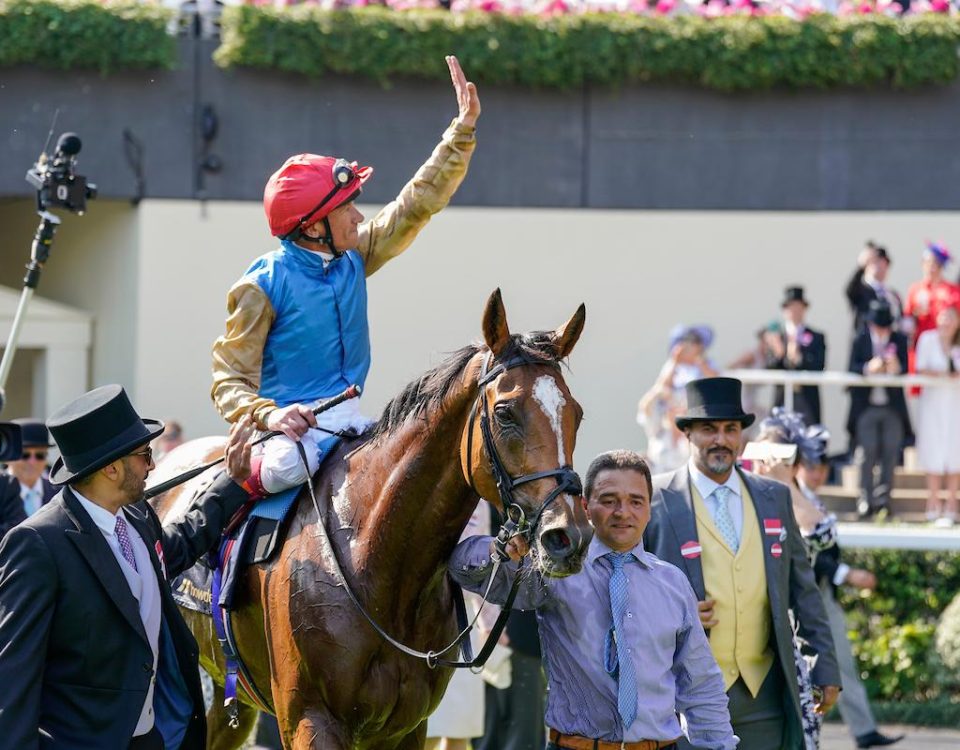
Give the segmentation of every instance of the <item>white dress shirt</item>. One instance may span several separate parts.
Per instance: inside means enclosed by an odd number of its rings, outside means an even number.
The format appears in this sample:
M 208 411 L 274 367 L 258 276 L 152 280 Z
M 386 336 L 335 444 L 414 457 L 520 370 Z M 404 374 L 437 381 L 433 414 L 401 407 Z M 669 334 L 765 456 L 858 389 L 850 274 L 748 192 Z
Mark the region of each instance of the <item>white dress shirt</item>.
M 21 496 L 24 506 L 25 513 L 29 517 L 38 511 L 42 504 L 43 492 L 44 490 L 42 477 L 40 477 L 32 487 L 28 487 L 21 482 Z
M 740 476 L 734 468 L 723 485 L 730 489 L 732 494 L 728 499 L 728 506 L 738 540 L 742 539 L 743 520 L 744 516 L 743 505 L 743 494 Z M 712 519 L 716 522 L 717 500 L 713 493 L 721 485 L 705 475 L 696 467 L 692 458 L 688 462 L 691 481 L 703 499 Z
M 146 544 L 132 524 L 126 519 L 129 537 L 137 566 L 137 571 L 124 558 L 115 531 L 116 519 L 123 511 L 114 514 L 84 497 L 76 490 L 71 488 L 80 503 L 102 533 L 128 583 L 132 594 L 138 602 L 140 615 L 153 655 L 153 675 L 133 737 L 147 734 L 154 727 L 153 699 L 158 659 L 159 638 L 162 610 L 159 585 Z

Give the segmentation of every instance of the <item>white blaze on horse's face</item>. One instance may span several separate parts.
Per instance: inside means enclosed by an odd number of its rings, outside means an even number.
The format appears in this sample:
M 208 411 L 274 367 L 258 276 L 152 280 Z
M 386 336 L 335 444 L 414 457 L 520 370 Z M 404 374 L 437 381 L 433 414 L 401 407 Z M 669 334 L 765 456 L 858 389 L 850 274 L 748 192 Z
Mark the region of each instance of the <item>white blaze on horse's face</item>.
M 562 409 L 566 405 L 566 401 L 555 379 L 549 375 L 540 375 L 535 382 L 533 389 L 533 397 L 547 417 L 554 432 L 557 441 L 558 457 L 558 466 L 566 465 L 564 450 L 562 422 Z

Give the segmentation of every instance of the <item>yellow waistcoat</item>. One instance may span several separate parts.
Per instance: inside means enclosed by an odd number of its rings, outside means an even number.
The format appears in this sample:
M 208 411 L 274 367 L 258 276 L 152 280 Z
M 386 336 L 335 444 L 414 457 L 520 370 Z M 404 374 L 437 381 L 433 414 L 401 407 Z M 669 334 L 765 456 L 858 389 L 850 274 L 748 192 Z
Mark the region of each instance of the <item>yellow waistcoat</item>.
M 718 624 L 711 629 L 709 641 L 714 656 L 723 674 L 725 689 L 729 690 L 739 675 L 755 697 L 773 662 L 773 653 L 770 646 L 772 621 L 766 583 L 762 543 L 756 511 L 745 484 L 741 482 L 743 510 L 743 527 L 739 549 L 735 557 L 714 523 L 712 517 L 696 487 L 691 484 L 699 541 L 702 548 L 701 559 L 706 595 L 716 601 L 714 611 Z

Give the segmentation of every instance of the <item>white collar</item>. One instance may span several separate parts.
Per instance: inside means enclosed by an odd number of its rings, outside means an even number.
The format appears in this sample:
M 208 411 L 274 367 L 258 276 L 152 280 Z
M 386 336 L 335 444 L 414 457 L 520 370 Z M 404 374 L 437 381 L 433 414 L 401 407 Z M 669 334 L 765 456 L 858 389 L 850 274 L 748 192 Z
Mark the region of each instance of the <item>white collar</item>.
M 693 458 L 691 457 L 688 462 L 688 467 L 690 474 L 691 480 L 703 499 L 705 500 L 721 485 L 708 477 L 699 470 L 695 465 Z M 727 480 L 722 484 L 739 497 L 742 495 L 741 481 L 735 467 L 731 472 Z
M 31 490 L 41 495 L 43 494 L 43 476 L 41 475 L 33 486 L 28 487 L 21 482 L 21 488 L 27 490 Z
M 115 533 L 116 519 L 122 511 L 118 511 L 117 514 L 112 514 L 108 510 L 86 498 L 74 488 L 70 487 L 73 493 L 98 527 L 105 534 L 112 537 Z

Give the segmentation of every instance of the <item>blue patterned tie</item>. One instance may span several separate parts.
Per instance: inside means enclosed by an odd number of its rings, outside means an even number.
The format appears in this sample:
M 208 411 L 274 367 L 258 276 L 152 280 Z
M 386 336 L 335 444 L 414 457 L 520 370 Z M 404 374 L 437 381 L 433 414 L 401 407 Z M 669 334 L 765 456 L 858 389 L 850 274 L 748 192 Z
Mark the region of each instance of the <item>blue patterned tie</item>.
M 617 678 L 618 684 L 618 711 L 623 723 L 624 730 L 628 729 L 635 719 L 637 711 L 637 685 L 634 665 L 623 637 L 622 624 L 628 608 L 628 583 L 624 567 L 630 553 L 609 553 L 605 556 L 612 562 L 612 570 L 609 582 L 609 590 L 612 618 L 612 625 L 605 639 L 604 659 L 606 671 Z M 622 647 L 624 658 L 620 659 Z
M 714 521 L 718 529 L 732 551 L 735 553 L 739 550 L 739 540 L 728 504 L 729 497 L 733 493 L 728 487 L 721 485 L 714 490 L 713 495 L 716 500 L 716 508 Z
M 115 531 L 123 557 L 131 566 L 136 571 L 138 570 L 126 522 L 124 517 L 117 515 L 115 525 Z

